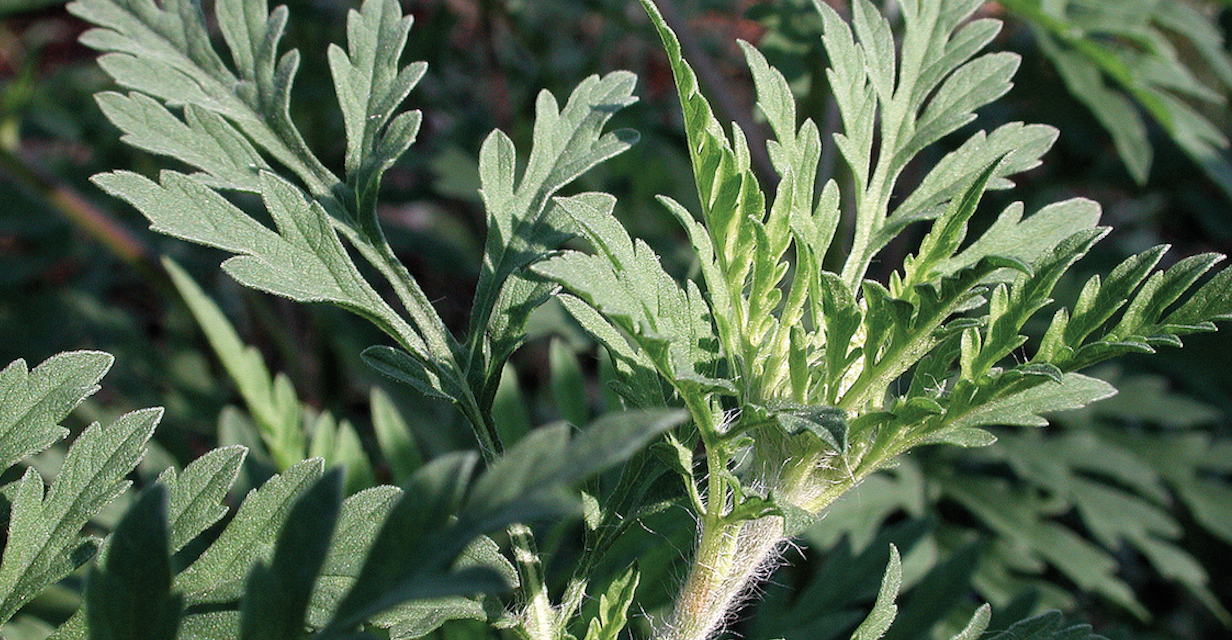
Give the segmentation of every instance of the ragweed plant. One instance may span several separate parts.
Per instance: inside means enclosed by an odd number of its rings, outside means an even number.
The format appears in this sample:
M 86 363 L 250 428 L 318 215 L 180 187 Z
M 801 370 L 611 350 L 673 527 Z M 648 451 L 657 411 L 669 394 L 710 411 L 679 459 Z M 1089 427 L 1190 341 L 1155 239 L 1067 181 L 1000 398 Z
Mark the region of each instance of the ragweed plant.
M 673 439 L 677 465 L 700 517 L 697 554 L 662 634 L 678 640 L 701 640 L 717 632 L 790 535 L 864 478 L 921 444 L 989 445 L 994 439 L 983 425 L 1046 425 L 1040 413 L 1082 406 L 1115 393 L 1110 385 L 1078 371 L 1110 357 L 1179 344 L 1179 335 L 1213 329 L 1212 321 L 1232 314 L 1232 272 L 1225 270 L 1180 302 L 1223 256 L 1196 255 L 1154 272 L 1167 247 L 1154 248 L 1087 282 L 1074 307 L 1056 310 L 1042 340 L 1029 346 L 1023 325 L 1054 302 L 1049 295 L 1070 266 L 1106 235 L 1097 203 L 1080 199 L 1053 204 L 1025 217 L 1023 204 L 1010 205 L 979 237 L 968 237 L 968 225 L 986 191 L 1011 187 L 1010 177 L 1036 165 L 1057 134 L 1048 127 L 1012 123 L 973 136 L 928 170 L 917 185 L 901 184 L 904 170 L 918 153 L 974 120 L 974 111 L 1007 92 L 1019 60 L 1012 53 L 979 53 L 999 31 L 995 19 L 970 19 L 979 1 L 902 2 L 901 40 L 892 24 L 868 0 L 853 1 L 850 25 L 825 3 L 814 2 L 824 21 L 824 41 L 831 63 L 828 76 L 843 124 L 834 140 L 852 179 L 815 184 L 823 142 L 813 121 L 799 123 L 789 84 L 753 47 L 742 43 L 764 114 L 775 135 L 767 150 L 780 180 L 771 198 L 756 179 L 744 131 L 734 124 L 729 134 L 714 116 L 676 39 L 650 0 L 642 0 L 665 45 L 679 92 L 701 209 L 697 216 L 669 198 L 662 201 L 688 232 L 703 281 L 682 286 L 666 275 L 649 246 L 631 240 L 612 216 L 613 202 L 561 201 L 595 252 L 571 252 L 534 267 L 569 290 L 564 305 L 605 344 L 625 375 L 626 399 L 637 405 L 655 394 L 650 371 L 665 379 L 690 413 L 694 430 Z M 915 249 L 883 282 L 870 277 L 870 266 L 889 243 L 918 222 L 929 225 Z M 691 455 L 697 446 L 705 453 L 700 479 Z
M 966 232 L 984 193 L 1037 163 L 1057 134 L 1047 127 L 1011 124 L 972 136 L 909 186 L 901 178 L 920 152 L 973 121 L 975 110 L 1007 92 L 1018 59 L 1007 53 L 980 54 L 999 30 L 995 20 L 970 20 L 978 0 L 901 1 L 901 24 L 893 24 L 866 0 L 855 1 L 851 25 L 819 1 L 843 132 L 825 141 L 812 121 L 799 122 L 789 84 L 752 46 L 744 45 L 761 108 L 776 137 L 767 150 L 779 181 L 771 193 L 753 174 L 745 134 L 718 122 L 654 3 L 642 1 L 666 48 L 680 94 L 701 212 L 664 200 L 690 239 L 702 278 L 679 283 L 615 219 L 616 199 L 605 193 L 558 194 L 587 170 L 631 147 L 635 133 L 605 130 L 614 113 L 633 102 L 634 76 L 618 71 L 584 80 L 564 104 L 540 93 L 529 154 L 495 131 L 478 152 L 488 232 L 468 330 L 454 336 L 386 240 L 376 210 L 382 176 L 413 144 L 422 116 L 400 107 L 427 69 L 400 59 L 412 26 L 396 0 L 366 0 L 348 15 L 346 47 L 332 46 L 326 55 L 346 134 L 345 164 L 338 175 L 314 154 L 288 113 L 300 54 L 279 49 L 289 12 L 260 0 L 216 0 L 210 19 L 194 0 L 75 0 L 70 10 L 98 27 L 82 37 L 125 93 L 103 92 L 98 103 L 130 144 L 183 164 L 154 178 L 122 170 L 96 176 L 98 186 L 138 208 L 158 231 L 231 254 L 222 268 L 245 286 L 298 301 L 336 305 L 371 321 L 389 340 L 363 351 L 369 365 L 420 394 L 449 401 L 473 428 L 479 452 L 452 453 L 422 465 L 385 416 L 381 446 L 404 487 L 374 486 L 353 429 L 327 421 L 304 433 L 304 410 L 286 378 L 272 375 L 184 272 L 170 270 L 240 390 L 277 475 L 249 494 L 213 538 L 194 542 L 227 514 L 221 503 L 241 467 L 243 448 L 219 448 L 146 490 L 105 540 L 83 533 L 98 509 L 124 491 L 160 415 L 141 411 L 78 436 L 48 493 L 33 466 L 4 491 L 11 504 L 8 543 L 0 560 L 0 621 L 8 621 L 43 590 L 99 556 L 86 571 L 84 606 L 53 634 L 58 638 L 417 638 L 452 620 L 479 621 L 464 636 L 610 640 L 626 632 L 645 572 L 632 565 L 597 579 L 640 520 L 679 504 L 697 518 L 697 544 L 673 605 L 657 614 L 653 634 L 668 640 L 704 640 L 716 634 L 791 537 L 862 480 L 923 443 L 989 444 L 988 425 L 1042 425 L 1042 412 L 1083 406 L 1114 391 L 1079 370 L 1119 354 L 1150 351 L 1232 316 L 1231 271 L 1197 285 L 1221 256 L 1195 255 L 1157 272 L 1164 248 L 1149 251 L 1088 282 L 1072 310 L 1058 309 L 1040 341 L 1025 338 L 1024 325 L 1048 306 L 1058 279 L 1104 235 L 1096 203 L 1073 199 L 1026 215 L 1012 204 L 977 238 Z M 520 433 L 503 432 L 494 414 L 502 369 L 524 340 L 530 313 L 553 296 L 608 349 L 615 388 L 630 409 L 603 416 L 577 435 L 563 422 Z M 90 392 L 111 361 L 101 353 L 61 355 L 29 371 L 20 360 L 0 373 L 0 449 L 7 469 L 65 437 L 57 422 Z M 534 523 L 582 513 L 586 540 L 564 580 L 550 581 Z M 903 573 L 893 551 L 877 601 L 853 639 L 877 639 L 891 626 Z M 927 224 L 914 252 L 881 281 L 871 271 L 890 242 Z M 1053 617 L 1036 618 L 1004 636 L 1086 637 Z M 826 144 L 837 146 L 851 179 L 818 184 L 818 163 Z M 955 638 L 973 640 L 990 622 L 985 605 Z M 562 249 L 576 235 L 589 242 L 591 252 Z M 612 484 L 594 479 L 623 462 Z

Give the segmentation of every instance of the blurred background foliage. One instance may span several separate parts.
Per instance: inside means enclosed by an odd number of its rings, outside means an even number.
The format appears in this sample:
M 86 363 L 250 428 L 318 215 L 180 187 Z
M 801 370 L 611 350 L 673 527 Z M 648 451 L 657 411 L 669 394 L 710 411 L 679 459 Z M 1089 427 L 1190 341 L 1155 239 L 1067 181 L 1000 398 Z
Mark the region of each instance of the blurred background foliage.
M 874 597 L 891 541 L 905 552 L 909 590 L 894 639 L 923 638 L 970 613 L 981 600 L 995 604 L 994 630 L 1041 608 L 1060 608 L 1109 638 L 1228 638 L 1232 600 L 1232 334 L 1193 337 L 1184 348 L 1097 372 L 1120 386 L 1122 395 L 1036 431 L 1003 430 L 999 444 L 983 450 L 932 449 L 867 482 L 801 538 L 756 605 L 732 629 L 744 637 L 825 640 L 853 627 Z M 307 308 L 242 289 L 217 271 L 218 255 L 147 231 L 138 214 L 105 197 L 87 181 L 94 172 L 122 167 L 151 173 L 168 162 L 122 145 L 91 97 L 110 85 L 76 38 L 84 28 L 55 0 L 0 0 L 0 362 L 39 360 L 68 349 L 101 349 L 119 357 L 103 391 L 77 414 L 84 422 L 155 404 L 169 409 L 145 475 L 232 441 L 269 449 L 254 433 L 263 410 L 229 378 L 223 348 L 216 352 L 158 259 L 173 256 L 273 372 L 282 372 L 311 442 L 298 452 L 359 461 L 348 486 L 399 480 L 408 461 L 471 445 L 449 409 L 388 386 L 358 361 L 359 349 L 378 340 L 369 327 L 329 308 Z M 1079 266 L 1099 273 L 1155 243 L 1172 243 L 1171 260 L 1202 251 L 1232 252 L 1232 167 L 1224 136 L 1231 130 L 1232 69 L 1225 40 L 1232 18 L 1232 2 L 1196 0 L 1014 0 L 987 3 L 981 12 L 1007 21 L 994 46 L 1024 56 L 1013 92 L 981 113 L 972 129 L 1019 121 L 1054 124 L 1062 135 L 1043 165 L 1024 176 L 1015 191 L 989 194 L 985 214 L 1022 199 L 1030 211 L 1062 197 L 1085 196 L 1100 202 L 1115 233 Z M 693 270 L 682 234 L 652 197 L 663 193 L 687 204 L 695 198 L 670 71 L 638 6 L 625 0 L 409 0 L 403 4 L 415 18 L 409 55 L 431 66 L 409 103 L 426 114 L 418 144 L 387 176 L 381 214 L 396 248 L 451 326 L 464 326 L 485 233 L 475 164 L 481 139 L 495 127 L 526 143 L 537 91 L 565 94 L 587 75 L 623 68 L 639 74 L 641 102 L 617 118 L 644 135 L 638 147 L 591 172 L 577 188 L 616 193 L 622 219 L 683 277 Z M 665 0 L 662 4 L 720 115 L 764 136 L 735 38 L 755 42 L 792 82 L 806 115 L 833 132 L 837 115 L 827 93 L 818 21 L 807 0 Z M 529 344 L 515 358 L 499 400 L 504 429 L 513 432 L 560 417 L 580 423 L 616 402 L 604 388 L 605 364 L 585 335 L 551 304 L 536 315 Z M 348 3 L 334 0 L 288 0 L 293 16 L 288 37 L 304 54 L 293 115 L 321 157 L 341 167 L 345 139 L 325 68 L 324 44 L 340 39 Z M 620 559 L 641 559 L 641 603 L 648 610 L 669 595 L 653 591 L 692 542 L 692 524 L 683 510 L 667 508 L 647 517 L 600 572 L 620 573 Z M 575 523 L 553 536 L 562 582 L 578 537 Z M 442 637 L 484 636 L 489 628 L 458 621 L 434 632 Z M 882 255 L 882 277 L 897 264 L 907 245 L 895 244 Z M 268 457 L 253 455 L 250 483 L 271 469 Z M 822 171 L 836 171 L 834 149 L 826 149 Z M 52 622 L 59 611 L 53 597 L 42 609 Z M 1068 283 L 1074 297 L 1085 278 Z

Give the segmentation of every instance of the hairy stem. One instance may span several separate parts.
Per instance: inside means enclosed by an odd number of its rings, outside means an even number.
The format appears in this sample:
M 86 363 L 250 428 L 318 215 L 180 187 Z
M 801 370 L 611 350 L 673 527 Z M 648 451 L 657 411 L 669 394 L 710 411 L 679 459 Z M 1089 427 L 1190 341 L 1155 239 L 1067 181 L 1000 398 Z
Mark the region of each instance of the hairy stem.
M 704 520 L 698 549 L 667 627 L 661 636 L 664 640 L 705 640 L 716 634 L 741 602 L 742 597 L 756 584 L 774 561 L 786 539 L 783 534 L 783 519 L 775 515 L 736 523 L 726 522 L 711 524 Z
M 784 519 L 777 515 L 739 521 L 713 516 L 714 501 L 711 497 L 711 507 L 698 525 L 701 529 L 698 548 L 667 625 L 659 635 L 660 640 L 707 640 L 715 636 L 759 582 L 768 577 L 788 540 Z M 794 477 L 781 477 L 771 483 L 778 486 L 775 494 L 815 514 L 821 512 L 860 481 L 875 466 L 856 474 L 842 474 L 838 479 L 826 480 L 811 472 Z

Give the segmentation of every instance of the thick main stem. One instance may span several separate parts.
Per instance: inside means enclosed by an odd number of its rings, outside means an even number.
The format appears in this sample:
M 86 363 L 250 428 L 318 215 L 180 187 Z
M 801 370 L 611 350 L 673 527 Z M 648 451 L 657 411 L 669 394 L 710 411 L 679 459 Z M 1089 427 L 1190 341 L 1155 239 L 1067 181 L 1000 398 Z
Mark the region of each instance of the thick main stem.
M 674 613 L 662 635 L 663 640 L 707 640 L 719 630 L 747 593 L 768 571 L 769 566 L 775 561 L 785 541 L 782 517 L 770 516 L 736 523 L 723 523 L 709 528 L 704 522 L 697 553 L 676 603 Z
M 788 540 L 784 519 L 776 515 L 748 520 L 733 522 L 707 514 L 700 522 L 701 534 L 696 554 L 667 625 L 659 635 L 659 640 L 707 640 L 717 634 L 757 583 L 768 577 Z M 777 488 L 776 495 L 814 514 L 820 513 L 862 479 L 867 472 L 846 475 L 829 482 L 813 474 L 779 476 L 770 483 Z M 806 468 L 817 468 L 812 464 L 806 464 Z

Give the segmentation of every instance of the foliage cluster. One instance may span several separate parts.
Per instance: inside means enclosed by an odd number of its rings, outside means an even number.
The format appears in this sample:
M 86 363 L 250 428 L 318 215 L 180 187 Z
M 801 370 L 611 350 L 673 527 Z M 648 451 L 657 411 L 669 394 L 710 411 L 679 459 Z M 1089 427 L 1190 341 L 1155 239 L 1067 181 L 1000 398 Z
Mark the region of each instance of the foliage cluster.
M 280 48 L 290 13 L 260 0 L 217 0 L 209 17 L 190 0 L 76 0 L 69 10 L 96 26 L 81 37 L 123 92 L 100 92 L 97 104 L 130 146 L 175 160 L 177 169 L 103 172 L 93 182 L 137 209 L 156 231 L 225 252 L 224 271 L 244 286 L 296 301 L 341 307 L 377 328 L 361 358 L 422 408 L 409 418 L 379 389 L 367 396 L 374 437 L 302 400 L 288 376 L 275 374 L 186 270 L 167 260 L 164 267 L 245 403 L 219 418 L 220 447 L 161 473 L 135 497 L 127 493 L 162 411 L 139 410 L 81 432 L 52 472 L 50 447 L 69 433 L 59 424 L 94 391 L 112 358 L 96 351 L 63 352 L 30 369 L 19 359 L 0 374 L 9 533 L 0 565 L 0 617 L 14 633 L 41 637 L 32 606 L 78 579 L 84 600 L 51 637 L 163 638 L 440 637 L 615 638 L 623 634 L 702 640 L 720 633 L 795 537 L 840 546 L 797 601 L 771 590 L 753 627 L 768 637 L 982 637 L 1085 638 L 1089 632 L 1021 601 L 1023 577 L 1052 566 L 1066 579 L 1145 619 L 1148 615 L 1111 556 L 1125 542 L 1157 572 L 1182 584 L 1215 616 L 1229 617 L 1200 561 L 1176 543 L 1183 530 L 1168 508 L 1177 499 L 1208 534 L 1229 541 L 1227 459 L 1203 431 L 1170 435 L 1077 419 L 1044 435 L 1000 428 L 1046 426 L 1044 415 L 1110 397 L 1114 387 L 1081 371 L 1112 357 L 1152 353 L 1232 317 L 1232 270 L 1214 271 L 1223 256 L 1208 252 L 1165 263 L 1166 246 L 1143 249 L 1076 283 L 1074 265 L 1108 234 L 1097 203 L 1080 197 L 1039 207 L 999 201 L 990 220 L 977 216 L 1055 143 L 1055 128 L 1011 122 L 974 132 L 975 112 L 1008 93 L 1020 58 L 1008 52 L 981 53 L 1002 29 L 974 0 L 893 2 L 894 14 L 855 0 L 847 18 L 820 1 L 808 4 L 829 70 L 785 76 L 755 46 L 740 43 L 771 135 L 718 120 L 677 35 L 652 1 L 641 2 L 665 49 L 681 107 L 693 192 L 658 199 L 688 239 L 689 279 L 617 220 L 618 199 L 584 182 L 637 142 L 638 134 L 608 124 L 634 102 L 635 75 L 613 71 L 581 80 L 562 105 L 548 90 L 537 94 L 525 145 L 497 129 L 480 145 L 474 177 L 487 227 L 466 325 L 456 332 L 393 249 L 378 199 L 426 118 L 401 106 L 427 73 L 424 62 L 403 62 L 413 23 L 395 0 L 367 0 L 347 15 L 345 46 L 330 45 L 323 67 L 342 114 L 340 162 L 318 155 L 296 108 L 299 52 Z M 1194 75 L 1176 43 L 1195 50 L 1223 89 L 1232 66 L 1210 21 L 1188 4 L 1138 2 L 1118 13 L 1097 2 L 1047 7 L 1025 0 L 1004 5 L 1027 19 L 1066 83 L 1110 131 L 1134 179 L 1146 179 L 1150 148 L 1134 100 L 1218 183 L 1226 177 L 1222 135 L 1189 99 L 1212 102 L 1221 94 Z M 563 421 L 531 429 L 510 360 L 551 313 L 550 394 Z M 445 406 L 472 431 L 478 450 L 424 457 L 408 425 Z M 957 503 L 969 521 L 878 526 L 888 515 Z M 792 89 L 828 86 L 832 124 L 805 117 Z M 791 1 L 763 14 L 770 44 L 790 42 Z M 1203 420 L 1130 411 L 1112 416 L 1187 430 Z M 1051 577 L 1028 578 L 1050 606 L 1074 605 Z M 592 339 L 601 346 L 593 377 L 575 350 Z M 871 504 L 877 517 L 852 517 L 853 489 Z M 591 379 L 607 391 L 599 416 L 586 398 Z M 873 565 L 884 577 L 871 593 L 855 587 Z M 959 460 L 935 443 L 988 448 Z M 977 527 L 989 529 L 988 543 L 969 543 Z M 969 587 L 1000 610 L 965 598 Z M 1050 520 L 1073 509 L 1082 523 Z M 918 587 L 898 609 L 903 583 Z M 102 513 L 117 497 L 125 512 Z

